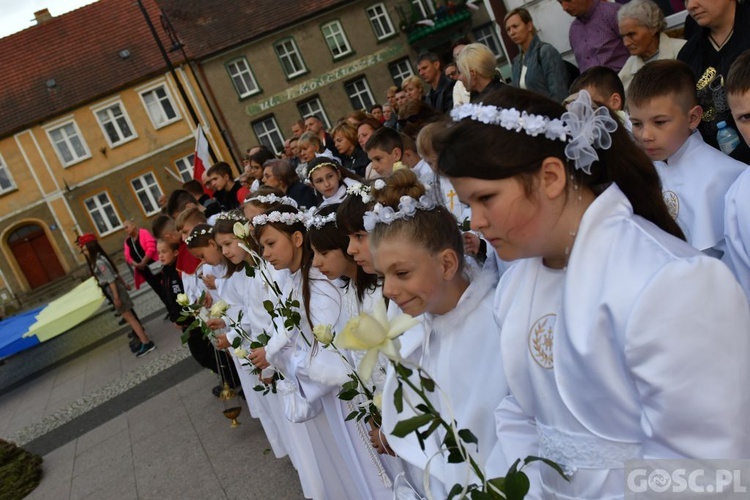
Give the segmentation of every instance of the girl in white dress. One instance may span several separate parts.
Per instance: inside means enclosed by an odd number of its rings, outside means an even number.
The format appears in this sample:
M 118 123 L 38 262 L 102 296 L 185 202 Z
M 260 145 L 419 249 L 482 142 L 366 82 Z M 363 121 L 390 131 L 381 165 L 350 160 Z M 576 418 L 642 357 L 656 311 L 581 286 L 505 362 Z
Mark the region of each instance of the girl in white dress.
M 486 326 L 492 322 L 492 300 L 498 276 L 493 260 L 481 273 L 473 275 L 465 265 L 462 233 L 455 218 L 447 208 L 435 202 L 413 172 L 405 169 L 395 172 L 387 181 L 385 187 L 373 193 L 377 204 L 365 216 L 364 225 L 370 232 L 370 245 L 375 267 L 384 277 L 383 294 L 402 311 L 414 317 L 423 316 L 416 338 L 405 333 L 401 343 L 401 356 L 408 360 L 407 366 L 419 365 L 436 383 L 437 389 L 427 395 L 447 422 L 455 421 L 458 429 L 469 429 L 479 440 L 478 448 L 471 446 L 467 450 L 480 467 L 484 467 L 496 441 L 493 411 L 507 393 L 503 366 L 499 359 L 500 337 Z M 430 478 L 418 477 L 417 489 L 429 482 L 432 498 L 444 498 L 455 484 L 467 485 L 476 481 L 467 463 L 449 464 L 447 451 L 440 448 L 446 433 L 440 428 L 427 439 L 423 451 L 414 432 L 400 439 L 391 433 L 397 423 L 414 416 L 410 405 L 404 404 L 401 413 L 396 408 L 393 397 L 397 387 L 396 372 L 389 370 L 383 397 L 383 428 L 391 447 L 399 457 L 422 471 L 429 471 Z M 405 385 L 404 394 L 416 405 L 419 401 Z M 415 370 L 413 376 L 418 386 L 418 375 Z
M 308 223 L 308 237 L 314 254 L 313 265 L 330 280 L 342 284 L 342 313 L 334 331 L 341 332 L 348 321 L 362 312 L 372 310 L 373 301 L 382 299 L 382 289 L 378 286 L 376 275 L 366 273 L 346 252 L 349 241 L 347 234 L 338 228 L 336 222 L 336 212 L 339 205 L 331 205 L 318 210 Z M 373 429 L 377 432 L 379 422 L 351 419 L 345 423 L 349 439 L 339 443 L 353 474 L 366 489 L 366 494 L 361 498 L 392 498 L 392 471 L 398 472 L 398 460 L 388 455 L 380 456 L 370 440 Z M 359 404 L 368 404 L 366 397 L 349 401 L 338 400 L 338 406 L 332 408 L 339 420 L 343 420 L 351 413 L 357 410 Z M 382 394 L 387 362 L 382 356 L 368 385 L 375 388 L 374 394 Z M 365 352 L 341 350 L 351 368 L 357 369 Z
M 320 199 L 319 208 L 329 205 L 341 203 L 346 195 L 346 191 L 349 186 L 360 183 L 353 173 L 342 167 L 336 160 L 323 156 L 319 156 L 308 163 L 307 170 L 307 181 L 316 191 Z
M 337 389 L 348 380 L 345 365 L 338 355 L 317 345 L 312 332 L 315 325 L 337 325 L 341 312 L 341 292 L 338 286 L 325 278 L 318 270 L 312 267 L 312 253 L 305 237 L 306 231 L 304 223 L 308 216 L 289 205 L 278 205 L 253 218 L 254 236 L 263 248 L 263 258 L 278 271 L 285 270 L 290 275 L 281 291 L 282 300 L 299 303 L 294 309 L 300 315 L 296 325 L 287 318 L 277 317 L 274 334 L 266 347 L 266 358 L 285 378 L 277 384 L 284 400 L 285 414 L 289 420 L 305 426 L 313 446 L 315 460 L 322 478 L 325 498 L 360 498 L 363 486 L 352 475 L 338 445 L 338 440 L 347 439 L 343 420 L 329 418 L 323 408 L 338 406 Z
M 467 105 L 453 110 L 454 123 L 435 138 L 439 167 L 472 210 L 472 228 L 480 231 L 504 261 L 519 260 L 503 275 L 496 294 L 495 314 L 502 344 L 502 357 L 511 393 L 496 410 L 498 443 L 492 458 L 499 474 L 518 458 L 535 455 L 556 461 L 570 474 L 567 482 L 549 467 L 541 466 L 541 476 L 532 477 L 532 496 L 567 499 L 623 499 L 625 460 L 669 458 L 747 458 L 750 454 L 750 396 L 741 389 L 750 376 L 750 313 L 744 294 L 724 264 L 689 247 L 663 201 L 657 171 L 605 107 L 594 110 L 585 91 L 567 108 L 528 91 L 509 88 L 488 98 L 483 105 Z

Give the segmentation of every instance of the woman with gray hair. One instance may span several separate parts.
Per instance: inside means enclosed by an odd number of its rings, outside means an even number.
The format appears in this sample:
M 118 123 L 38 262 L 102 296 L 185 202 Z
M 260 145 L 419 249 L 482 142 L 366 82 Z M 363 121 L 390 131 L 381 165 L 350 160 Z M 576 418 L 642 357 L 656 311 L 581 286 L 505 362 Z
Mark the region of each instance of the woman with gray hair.
M 623 6 L 618 12 L 618 20 L 620 35 L 623 39 L 623 43 L 631 55 L 619 73 L 620 78 L 626 91 L 635 74 L 647 63 L 654 60 L 676 59 L 680 50 L 687 41 L 670 38 L 664 31 L 666 24 L 663 12 L 656 3 L 651 0 L 633 0 Z

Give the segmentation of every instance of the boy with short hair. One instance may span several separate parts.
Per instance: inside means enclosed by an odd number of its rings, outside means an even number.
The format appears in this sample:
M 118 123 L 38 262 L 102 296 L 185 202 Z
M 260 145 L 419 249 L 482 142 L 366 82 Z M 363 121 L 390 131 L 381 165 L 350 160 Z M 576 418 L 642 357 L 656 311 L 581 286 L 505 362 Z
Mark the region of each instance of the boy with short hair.
M 585 89 L 589 94 L 594 102 L 600 105 L 605 105 L 616 111 L 622 111 L 625 106 L 625 92 L 624 87 L 617 73 L 613 70 L 607 67 L 601 66 L 596 66 L 588 69 L 576 78 L 571 85 L 569 90 L 570 94 L 575 94 Z
M 435 174 L 428 163 L 419 155 L 415 140 L 406 134 L 400 133 L 402 140 L 404 149 L 403 150 L 402 161 L 404 165 L 413 171 L 421 183 L 427 186 L 432 186 L 434 182 Z
M 750 300 L 750 169 L 745 169 L 728 191 L 725 198 L 724 229 L 727 251 L 725 260 L 744 289 L 746 295 Z M 741 54 L 731 66 L 725 85 L 728 103 L 739 132 L 750 147 L 750 49 Z
M 194 257 L 188 250 L 181 235 L 177 230 L 174 219 L 166 215 L 158 215 L 152 223 L 152 232 L 155 238 L 163 240 L 168 243 L 179 245 L 177 262 L 176 266 L 179 271 L 190 275 L 194 274 L 201 261 Z
M 394 171 L 404 167 L 401 161 L 403 154 L 404 146 L 400 133 L 388 127 L 382 127 L 374 131 L 366 143 L 364 148 L 372 164 L 372 170 L 376 173 L 378 177 L 386 178 L 390 176 Z
M 207 172 L 209 180 L 214 191 L 214 197 L 221 205 L 224 210 L 229 210 L 239 208 L 243 200 L 238 198 L 238 192 L 242 186 L 239 183 L 234 181 L 231 168 L 226 162 L 218 162 L 211 167 Z
M 745 169 L 745 165 L 731 158 L 705 143 L 697 129 L 703 112 L 697 101 L 692 71 L 684 62 L 670 60 L 658 60 L 645 65 L 634 77 L 629 87 L 627 99 L 635 139 L 654 163 L 661 179 L 665 203 L 685 234 L 688 243 L 709 255 L 721 258 L 726 250 L 724 235 L 724 198 L 730 186 Z

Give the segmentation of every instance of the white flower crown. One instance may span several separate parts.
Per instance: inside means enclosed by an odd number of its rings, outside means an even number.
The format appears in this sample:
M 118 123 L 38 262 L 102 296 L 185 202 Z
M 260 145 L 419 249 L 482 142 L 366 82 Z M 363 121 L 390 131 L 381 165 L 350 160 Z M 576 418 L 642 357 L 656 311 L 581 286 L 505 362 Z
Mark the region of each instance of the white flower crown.
M 567 110 L 560 119 L 531 114 L 512 108 L 507 109 L 489 105 L 477 104 L 464 104 L 453 109 L 450 114 L 455 122 L 466 118 L 486 124 L 500 126 L 510 131 L 523 132 L 532 137 L 543 135 L 550 140 L 559 140 L 567 143 L 565 150 L 566 157 L 574 162 L 575 167 L 587 174 L 591 173 L 591 164 L 599 158 L 595 149 L 610 149 L 612 142 L 610 134 L 618 128 L 618 122 L 611 117 L 607 108 L 603 106 L 594 110 L 590 95 L 584 90 L 579 92 L 578 97 L 568 105 Z
M 331 162 L 323 162 L 315 166 L 307 172 L 307 178 L 310 179 L 313 172 L 320 168 L 325 167 L 332 167 L 338 172 L 340 167 L 337 163 Z
M 240 214 L 235 211 L 228 211 L 226 212 L 222 212 L 216 215 L 216 220 L 223 220 L 239 222 L 248 222 L 244 215 Z
M 277 203 L 292 206 L 298 209 L 298 205 L 296 201 L 286 196 L 282 196 L 280 197 L 274 194 L 267 195 L 263 195 L 255 196 L 245 199 L 245 204 L 253 201 L 257 201 L 264 204 L 269 204 L 269 205 Z
M 336 213 L 334 212 L 324 216 L 317 215 L 311 214 L 305 222 L 305 225 L 308 230 L 313 227 L 320 229 L 327 224 L 336 222 Z
M 208 235 L 213 233 L 213 228 L 202 228 L 202 229 L 195 231 L 191 232 L 191 234 L 185 239 L 185 243 L 188 244 L 196 238 L 196 237 L 204 235 Z
M 271 223 L 282 223 L 288 225 L 292 225 L 296 223 L 301 223 L 305 224 L 309 216 L 307 213 L 301 212 L 295 213 L 274 211 L 267 214 L 263 214 L 256 216 L 252 219 L 252 224 L 254 227 L 261 226 Z
M 356 196 L 360 197 L 363 203 L 367 204 L 373 200 L 372 193 L 374 191 L 380 190 L 384 188 L 386 184 L 381 178 L 374 181 L 372 186 L 360 183 L 354 184 L 347 187 L 346 191 L 347 195 Z
M 366 231 L 371 233 L 377 223 L 391 224 L 393 221 L 412 217 L 416 214 L 417 210 L 429 211 L 434 209 L 438 204 L 430 195 L 422 195 L 418 200 L 409 196 L 401 196 L 397 211 L 390 207 L 377 203 L 372 210 L 365 213 L 363 219 L 363 224 Z

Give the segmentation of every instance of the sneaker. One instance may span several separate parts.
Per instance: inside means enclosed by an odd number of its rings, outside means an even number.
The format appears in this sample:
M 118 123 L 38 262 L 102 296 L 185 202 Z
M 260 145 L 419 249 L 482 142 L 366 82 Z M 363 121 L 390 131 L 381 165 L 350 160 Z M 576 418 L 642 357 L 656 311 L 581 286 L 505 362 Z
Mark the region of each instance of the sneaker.
M 133 340 L 135 341 L 131 341 L 129 345 L 131 352 L 135 353 L 138 352 L 143 344 L 137 339 Z
M 135 356 L 139 358 L 149 353 L 155 349 L 156 347 L 153 341 L 152 341 L 147 344 L 142 344 Z

